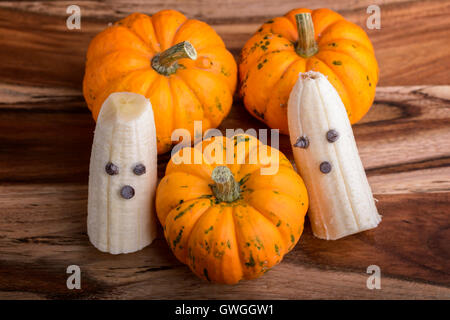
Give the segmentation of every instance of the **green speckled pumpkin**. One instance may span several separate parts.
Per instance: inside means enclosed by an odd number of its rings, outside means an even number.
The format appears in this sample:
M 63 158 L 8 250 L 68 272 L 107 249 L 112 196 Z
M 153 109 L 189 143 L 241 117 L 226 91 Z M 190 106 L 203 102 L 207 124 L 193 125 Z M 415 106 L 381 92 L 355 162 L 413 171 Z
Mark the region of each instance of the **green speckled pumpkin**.
M 156 210 L 169 246 L 179 260 L 190 267 L 196 275 L 209 281 L 230 284 L 236 283 L 242 279 L 251 279 L 259 277 L 282 260 L 283 256 L 293 248 L 298 241 L 303 231 L 304 219 L 308 206 L 308 195 L 303 181 L 283 154 L 277 150 L 270 147 L 260 155 L 259 151 L 264 145 L 255 138 L 247 135 L 237 135 L 231 138 L 216 137 L 206 140 L 194 148 L 184 148 L 172 157 L 166 169 L 166 174 L 158 186 L 156 198 Z M 239 149 L 242 159 L 256 159 L 239 165 L 237 160 L 232 164 L 224 165 L 227 154 L 232 153 L 234 158 Z M 271 174 L 263 174 L 260 168 L 279 168 Z M 194 164 L 175 163 L 185 156 Z M 226 150 L 223 154 L 217 155 L 218 150 Z M 195 157 L 200 160 L 194 165 Z M 209 154 L 213 154 L 215 161 L 213 161 Z
M 172 10 L 163 10 L 151 16 L 135 12 L 99 33 L 91 42 L 88 49 L 83 87 L 84 96 L 94 118 L 97 119 L 101 107 L 106 98 L 113 92 L 132 92 L 141 94 L 150 99 L 153 109 L 156 127 L 158 154 L 168 152 L 172 146 L 171 134 L 175 129 L 184 128 L 194 135 L 194 121 L 202 121 L 202 130 L 217 127 L 228 113 L 231 107 L 237 79 L 237 68 L 234 58 L 226 48 L 220 36 L 206 23 L 193 19 L 189 19 L 179 12 Z
M 364 31 L 358 26 L 346 20 L 339 14 L 328 9 L 311 10 L 307 9 L 296 9 L 289 12 L 284 17 L 277 17 L 265 23 L 245 45 L 241 53 L 241 58 L 239 67 L 240 79 L 240 93 L 243 98 L 245 106 L 250 113 L 273 128 L 279 128 L 282 133 L 288 134 L 287 115 L 287 100 L 300 72 L 312 70 L 317 71 L 325 75 L 338 92 L 346 108 L 351 124 L 356 123 L 366 114 L 373 102 L 375 94 L 375 88 L 378 81 L 378 67 L 372 44 Z

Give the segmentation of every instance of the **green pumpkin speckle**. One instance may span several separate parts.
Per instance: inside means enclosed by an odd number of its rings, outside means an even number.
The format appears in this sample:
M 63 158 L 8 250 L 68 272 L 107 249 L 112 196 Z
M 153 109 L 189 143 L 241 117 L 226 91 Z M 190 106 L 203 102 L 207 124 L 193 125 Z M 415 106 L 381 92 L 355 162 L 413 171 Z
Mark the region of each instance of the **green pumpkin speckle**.
M 255 261 L 253 257 L 251 250 L 250 253 L 249 261 L 244 264 L 248 267 L 254 267 L 255 265 Z

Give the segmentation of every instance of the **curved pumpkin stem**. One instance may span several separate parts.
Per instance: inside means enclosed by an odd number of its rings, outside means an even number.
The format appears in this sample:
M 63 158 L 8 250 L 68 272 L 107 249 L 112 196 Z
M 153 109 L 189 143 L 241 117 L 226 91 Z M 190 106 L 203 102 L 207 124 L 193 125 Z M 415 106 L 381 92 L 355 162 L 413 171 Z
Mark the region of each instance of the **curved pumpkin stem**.
M 313 21 L 310 13 L 300 13 L 295 16 L 297 24 L 298 38 L 296 50 L 297 54 L 305 58 L 308 58 L 314 55 L 318 52 L 318 47 L 314 37 L 315 35 Z
M 177 61 L 184 58 L 189 58 L 196 61 L 197 56 L 197 52 L 190 42 L 185 41 L 175 45 L 160 53 L 155 55 L 152 59 L 151 64 L 154 70 L 163 75 L 168 76 L 176 72 L 180 66 Z
M 223 202 L 232 202 L 239 198 L 240 194 L 240 188 L 233 175 L 229 168 L 225 166 L 218 166 L 213 170 L 211 178 L 215 183 L 211 187 L 212 190 L 217 199 Z

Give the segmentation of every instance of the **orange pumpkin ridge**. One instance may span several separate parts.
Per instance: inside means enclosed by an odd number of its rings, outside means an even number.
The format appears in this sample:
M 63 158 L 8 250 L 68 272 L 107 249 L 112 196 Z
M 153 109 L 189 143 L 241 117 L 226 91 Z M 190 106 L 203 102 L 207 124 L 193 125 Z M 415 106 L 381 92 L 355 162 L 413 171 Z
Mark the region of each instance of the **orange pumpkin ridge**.
M 240 91 L 245 106 L 251 114 L 272 128 L 278 128 L 284 134 L 288 134 L 287 117 L 287 100 L 300 72 L 312 70 L 323 73 L 338 92 L 346 108 L 351 124 L 356 123 L 367 113 L 373 102 L 375 95 L 375 89 L 378 82 L 378 67 L 371 42 L 364 31 L 358 26 L 344 19 L 341 15 L 328 9 L 309 10 L 304 8 L 292 10 L 282 17 L 277 17 L 265 23 L 258 30 L 247 42 L 241 52 L 239 65 L 240 85 Z
M 171 135 L 174 130 L 180 128 L 187 129 L 193 138 L 194 130 L 193 125 L 194 121 L 203 121 L 202 126 L 203 131 L 217 127 L 226 116 L 230 110 L 237 79 L 237 67 L 233 57 L 226 48 L 222 40 L 210 26 L 203 22 L 187 18 L 182 14 L 173 10 L 163 10 L 150 17 L 144 14 L 134 13 L 116 23 L 95 36 L 88 48 L 83 86 L 84 97 L 95 121 L 105 99 L 113 92 L 127 91 L 141 94 L 150 99 L 153 108 L 156 126 L 158 154 L 169 151 L 172 146 Z

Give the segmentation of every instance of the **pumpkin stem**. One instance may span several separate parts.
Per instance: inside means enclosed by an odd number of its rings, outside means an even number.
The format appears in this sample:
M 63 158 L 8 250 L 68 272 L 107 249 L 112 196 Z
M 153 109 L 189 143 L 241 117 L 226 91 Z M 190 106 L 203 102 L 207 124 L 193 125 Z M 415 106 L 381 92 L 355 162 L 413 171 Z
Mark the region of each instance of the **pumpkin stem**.
M 217 199 L 224 202 L 232 202 L 239 198 L 240 194 L 240 188 L 233 175 L 229 168 L 225 166 L 218 166 L 213 170 L 211 178 L 215 183 L 211 187 L 212 190 Z
M 185 58 L 189 58 L 196 61 L 197 56 L 197 52 L 190 42 L 185 41 L 175 45 L 160 53 L 155 55 L 151 60 L 151 64 L 154 70 L 163 75 L 168 76 L 176 72 L 179 67 L 178 60 Z
M 318 52 L 318 48 L 317 44 L 315 40 L 315 35 L 313 21 L 310 13 L 300 13 L 295 16 L 297 25 L 298 36 L 298 40 L 296 50 L 297 54 L 304 58 L 308 58 L 314 55 Z

